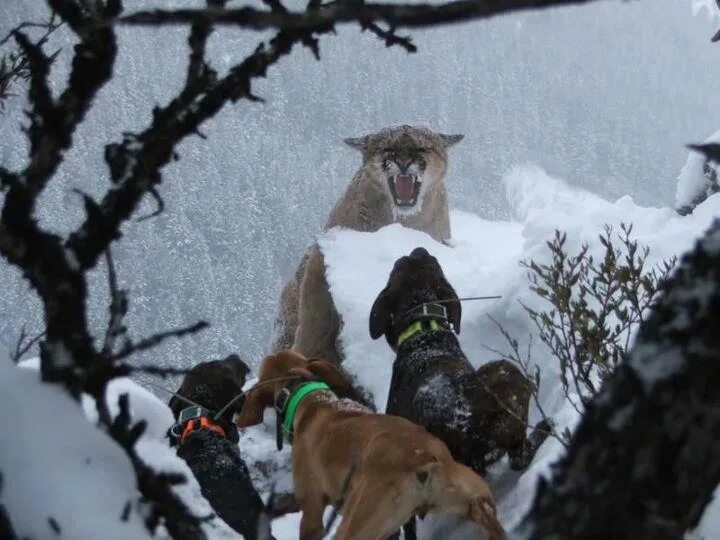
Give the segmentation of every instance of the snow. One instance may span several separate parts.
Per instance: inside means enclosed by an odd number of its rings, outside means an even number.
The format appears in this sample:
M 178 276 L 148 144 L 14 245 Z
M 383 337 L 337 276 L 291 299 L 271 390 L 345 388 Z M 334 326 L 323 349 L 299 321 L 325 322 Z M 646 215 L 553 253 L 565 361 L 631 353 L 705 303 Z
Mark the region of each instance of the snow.
M 335 303 L 344 320 L 341 338 L 346 357 L 345 366 L 373 396 L 379 409 L 385 406 L 394 355 L 384 339 L 371 340 L 367 322 L 371 305 L 385 283 L 395 260 L 421 245 L 436 257 L 459 296 L 502 295 L 498 300 L 464 302 L 460 344 L 475 367 L 498 357 L 488 349 L 506 349 L 490 315 L 520 341 L 520 351 L 526 347 L 534 328 L 520 303 L 542 310 L 544 301 L 530 292 L 521 260 L 548 258 L 546 243 L 557 229 L 567 232 L 567 247 L 571 252 L 587 242 L 591 253 L 602 250 L 597 238 L 605 224 L 633 223 L 633 232 L 639 241 L 650 248 L 650 263 L 687 251 L 720 211 L 720 194 L 709 197 L 689 216 L 681 217 L 668 208 L 643 207 L 626 196 L 612 202 L 551 176 L 538 166 L 515 166 L 503 180 L 513 219 L 492 221 L 457 209 L 451 212 L 452 240 L 448 245 L 435 242 L 426 234 L 395 224 L 372 234 L 334 228 L 319 238 Z M 71 538 L 91 537 L 102 524 L 104 537 L 146 537 L 129 464 L 122 452 L 92 424 L 96 416 L 92 399 L 83 399 L 89 423 L 77 413 L 77 405 L 59 388 L 37 382 L 37 361 L 24 365 L 35 369 L 16 369 L 6 360 L 0 364 L 0 406 L 18 411 L 20 422 L 27 428 L 4 440 L 0 463 L 6 482 L 0 501 L 6 505 L 21 534 L 47 536 L 47 520 L 37 519 L 38 513 L 54 517 Z M 128 391 L 134 420 L 146 419 L 149 427 L 138 443 L 138 453 L 157 469 L 181 472 L 190 479 L 176 490 L 199 516 L 211 512 L 188 468 L 167 445 L 165 433 L 173 418 L 165 403 L 130 379 L 117 379 L 109 386 L 108 403 L 115 413 L 118 395 Z M 551 465 L 562 455 L 563 447 L 557 440 L 548 437 L 528 469 L 520 475 L 509 470 L 506 460 L 498 463 L 487 474 L 497 498 L 500 518 L 508 531 L 517 525 L 532 501 L 538 477 L 550 475 Z M 263 424 L 242 431 L 239 447 L 251 470 L 255 484 L 266 495 L 273 488 L 280 493 L 291 489 L 290 447 L 276 451 L 274 411 L 267 411 Z M 556 363 L 535 338 L 531 352 L 532 361 L 541 368 L 540 405 L 555 419 L 559 431 L 575 428 L 580 415 L 562 396 Z M 713 538 L 720 534 L 720 504 L 712 504 L 699 527 L 688 538 Z M 273 522 L 273 532 L 279 540 L 297 539 L 299 514 L 291 514 Z M 430 538 L 434 530 L 449 538 L 463 538 L 463 532 L 447 533 L 451 525 L 439 519 L 422 521 L 421 537 Z M 237 535 L 215 519 L 204 526 L 210 538 L 231 538 Z M 119 515 L 128 500 L 134 505 L 128 523 L 107 518 Z M 92 507 L 87 519 L 75 519 L 80 498 Z M 533 404 L 530 416 L 531 424 L 540 418 Z M 658 365 L 651 356 L 642 355 L 649 367 Z M 100 494 L 87 500 L 86 493 Z M 614 421 L 622 422 L 622 410 Z
M 679 174 L 676 191 L 675 204 L 676 208 L 681 208 L 692 204 L 695 199 L 703 194 L 708 188 L 709 183 L 704 171 L 706 159 L 704 155 L 696 151 L 690 151 L 686 161 Z M 720 129 L 705 140 L 704 143 L 720 142 Z
M 61 537 L 81 540 L 98 538 L 119 539 L 151 538 L 143 522 L 145 509 L 141 503 L 131 463 L 122 449 L 94 425 L 97 415 L 93 399 L 83 395 L 84 416 L 79 406 L 60 386 L 41 383 L 38 377 L 39 362 L 37 358 L 23 361 L 17 368 L 6 357 L 0 358 L 0 409 L 12 413 L 13 424 L 20 428 L 6 431 L 1 438 L 0 468 L 4 481 L 0 504 L 5 504 L 18 536 L 32 538 L 53 538 L 48 519 L 52 518 L 60 527 Z M 113 415 L 118 412 L 118 396 L 128 392 L 133 421 L 146 420 L 148 427 L 136 446 L 139 456 L 158 471 L 182 473 L 188 481 L 173 488 L 197 516 L 209 516 L 212 512 L 190 470 L 168 445 L 164 434 L 174 420 L 169 408 L 155 396 L 128 378 L 113 380 L 108 389 L 107 400 Z M 216 518 L 202 524 L 209 537 L 220 540 L 239 537 L 223 522 Z M 167 538 L 162 527 L 154 538 Z M 128 520 L 121 519 L 128 504 Z
M 148 538 L 138 507 L 138 498 L 132 467 L 121 448 L 106 435 L 92 426 L 78 411 L 78 406 L 62 387 L 41 383 L 35 370 L 15 368 L 4 355 L 0 360 L 0 407 L 9 417 L 1 439 L 0 466 L 4 479 L 0 500 L 6 507 L 18 536 L 33 538 L 51 538 L 54 534 L 48 521 L 52 519 L 58 524 L 63 538 L 106 538 L 111 539 Z M 127 504 L 133 508 L 125 522 L 121 518 Z

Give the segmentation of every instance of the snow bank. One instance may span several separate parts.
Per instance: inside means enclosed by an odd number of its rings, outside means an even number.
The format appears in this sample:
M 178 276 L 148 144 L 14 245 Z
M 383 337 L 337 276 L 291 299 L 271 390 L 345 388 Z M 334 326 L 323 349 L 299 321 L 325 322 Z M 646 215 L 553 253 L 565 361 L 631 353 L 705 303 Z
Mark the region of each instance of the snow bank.
M 97 415 L 93 399 L 83 395 L 83 406 L 87 419 L 81 414 L 77 404 L 60 386 L 42 383 L 38 378 L 38 359 L 26 360 L 17 368 L 5 356 L 0 361 L 0 408 L 13 413 L 12 420 L 17 429 L 6 430 L 2 437 L 0 467 L 4 480 L 0 503 L 5 505 L 19 536 L 38 539 L 54 537 L 50 519 L 59 527 L 61 537 L 80 540 L 102 538 L 132 539 L 151 538 L 143 523 L 144 516 L 132 466 L 123 450 L 108 436 L 94 425 Z M 168 445 L 165 434 L 173 419 L 170 409 L 155 396 L 129 379 L 120 378 L 110 382 L 107 398 L 112 414 L 118 413 L 118 397 L 127 392 L 133 421 L 145 420 L 148 427 L 136 446 L 139 455 L 157 471 L 182 473 L 188 481 L 173 488 L 197 516 L 209 516 L 212 512 L 190 470 Z M 203 528 L 211 539 L 238 538 L 238 535 L 223 522 L 216 518 L 203 523 Z M 155 538 L 166 537 L 161 528 Z
M 124 452 L 106 435 L 91 425 L 78 411 L 78 404 L 59 386 L 40 383 L 37 371 L 15 367 L 4 355 L 0 360 L 0 407 L 8 416 L 2 436 L 0 466 L 4 479 L 0 500 L 6 507 L 18 536 L 33 538 L 51 538 L 58 532 L 62 537 L 82 539 L 99 538 L 115 539 L 148 538 L 138 507 L 139 494 L 136 489 L 133 469 Z

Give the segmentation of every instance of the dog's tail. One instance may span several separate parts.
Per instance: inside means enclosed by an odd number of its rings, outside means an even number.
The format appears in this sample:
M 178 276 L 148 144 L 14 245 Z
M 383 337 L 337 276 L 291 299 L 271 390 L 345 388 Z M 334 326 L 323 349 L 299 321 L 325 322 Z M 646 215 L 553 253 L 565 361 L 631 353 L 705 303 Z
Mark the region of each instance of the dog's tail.
M 486 497 L 477 496 L 473 498 L 470 504 L 469 515 L 470 519 L 484 527 L 488 535 L 489 540 L 502 540 L 505 536 L 505 532 L 496 515 L 496 508 L 494 502 Z

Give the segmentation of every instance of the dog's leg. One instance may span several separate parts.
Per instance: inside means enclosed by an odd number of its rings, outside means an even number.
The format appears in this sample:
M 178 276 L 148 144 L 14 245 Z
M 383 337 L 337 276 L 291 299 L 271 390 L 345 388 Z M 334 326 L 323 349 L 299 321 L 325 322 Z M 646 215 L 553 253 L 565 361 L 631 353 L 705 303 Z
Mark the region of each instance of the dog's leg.
M 496 509 L 493 501 L 484 497 L 479 496 L 474 498 L 470 502 L 469 510 L 467 518 L 472 521 L 483 527 L 487 533 L 489 540 L 502 540 L 505 536 L 504 531 L 496 516 Z
M 495 504 L 489 487 L 485 481 L 470 468 L 457 462 L 445 462 L 433 477 L 432 486 L 432 512 L 440 514 L 448 515 L 476 523 L 486 530 L 489 540 L 501 540 L 504 536 L 504 531 L 496 516 Z
M 365 481 L 354 489 L 349 494 L 343 506 L 343 519 L 338 528 L 335 540 L 384 540 L 388 538 L 395 532 L 412 516 L 413 506 L 411 502 L 405 501 L 398 494 L 397 486 L 389 485 L 386 478 L 385 481 L 370 482 Z
M 551 430 L 551 425 L 549 420 L 542 420 L 537 424 L 529 437 L 523 441 L 523 444 L 519 447 L 508 451 L 508 455 L 510 460 L 510 466 L 512 470 L 519 471 L 526 469 L 532 461 L 538 449 L 547 438 Z
M 300 531 L 299 540 L 318 540 L 322 539 L 324 532 L 322 517 L 325 506 L 324 502 L 321 496 L 313 496 L 309 497 L 305 496 L 300 503 L 302 511 L 302 515 L 300 523 Z

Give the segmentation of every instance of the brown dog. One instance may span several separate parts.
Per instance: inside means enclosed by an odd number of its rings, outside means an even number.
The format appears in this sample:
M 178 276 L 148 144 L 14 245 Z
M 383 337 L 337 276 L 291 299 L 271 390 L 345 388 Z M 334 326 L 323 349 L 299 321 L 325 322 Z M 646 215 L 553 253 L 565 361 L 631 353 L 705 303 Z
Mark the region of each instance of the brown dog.
M 295 352 L 286 350 L 265 358 L 260 369 L 258 384 L 249 393 L 236 423 L 241 428 L 261 423 L 265 409 L 274 405 L 282 411 L 284 429 L 292 445 L 293 474 L 297 501 L 303 513 L 300 526 L 300 540 L 320 539 L 324 533 L 322 517 L 327 504 L 338 506 L 343 517 L 335 538 L 339 540 L 379 540 L 387 538 L 412 516 L 429 512 L 453 516 L 475 522 L 485 528 L 491 540 L 497 540 L 505 536 L 495 514 L 495 504 L 489 488 L 482 478 L 467 467 L 454 461 L 446 445 L 423 428 L 400 417 L 377 414 L 347 399 L 338 399 L 330 388 L 350 388 L 350 383 L 332 363 L 321 360 L 309 360 Z

